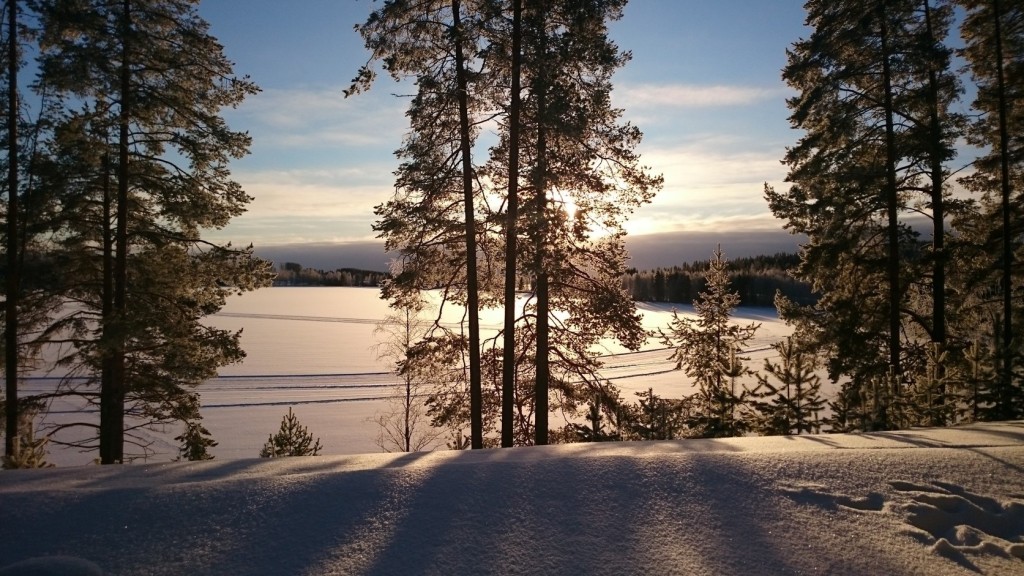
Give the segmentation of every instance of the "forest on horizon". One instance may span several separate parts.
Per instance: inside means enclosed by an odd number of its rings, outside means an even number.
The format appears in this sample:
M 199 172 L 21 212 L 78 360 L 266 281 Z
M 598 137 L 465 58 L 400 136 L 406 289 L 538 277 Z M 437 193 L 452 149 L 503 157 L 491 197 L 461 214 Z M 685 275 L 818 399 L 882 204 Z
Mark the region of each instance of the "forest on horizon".
M 809 285 L 793 277 L 793 270 L 800 262 L 797 254 L 778 254 L 735 258 L 727 261 L 730 286 L 740 297 L 739 306 L 774 307 L 777 292 L 792 302 L 804 305 L 812 304 L 815 300 Z M 634 301 L 670 303 L 689 305 L 706 288 L 705 275 L 711 264 L 711 260 L 698 260 L 686 264 L 645 270 L 633 268 L 626 269 L 621 279 L 622 287 Z M 329 270 L 305 267 L 301 263 L 287 262 L 275 267 L 274 286 L 356 286 L 379 287 L 391 277 L 390 273 L 346 267 Z

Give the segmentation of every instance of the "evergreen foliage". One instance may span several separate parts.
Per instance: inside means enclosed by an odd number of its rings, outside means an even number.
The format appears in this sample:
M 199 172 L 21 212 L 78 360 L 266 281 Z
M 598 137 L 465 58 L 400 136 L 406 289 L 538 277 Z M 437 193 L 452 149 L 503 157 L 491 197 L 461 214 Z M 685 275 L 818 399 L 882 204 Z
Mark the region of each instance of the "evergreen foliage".
M 254 257 L 251 249 L 204 241 L 201 230 L 223 227 L 252 200 L 230 176 L 227 163 L 246 154 L 251 141 L 247 133 L 230 130 L 219 113 L 224 107 L 234 107 L 259 89 L 246 78 L 238 77 L 192 2 L 185 0 L 42 0 L 30 2 L 39 26 L 34 35 L 39 75 L 32 89 L 44 97 L 45 120 L 37 127 L 31 207 L 26 206 L 26 230 L 44 230 L 46 241 L 27 244 L 25 261 L 45 264 L 49 271 L 34 298 L 46 306 L 37 320 L 39 337 L 30 346 L 61 343 L 61 354 L 55 364 L 69 375 L 55 395 L 78 394 L 99 409 L 99 424 L 82 420 L 50 425 L 46 433 L 53 443 L 99 451 L 102 463 L 126 461 L 125 444 L 135 444 L 145 455 L 148 442 L 137 428 L 198 418 L 198 400 L 193 389 L 224 365 L 242 359 L 237 333 L 210 328 L 200 320 L 222 308 L 227 296 L 270 284 L 269 264 Z
M 750 395 L 755 414 L 753 427 L 756 432 L 766 435 L 782 435 L 819 433 L 822 423 L 820 413 L 827 405 L 821 394 L 821 378 L 815 373 L 821 365 L 812 351 L 802 349 L 791 336 L 784 341 L 774 343 L 773 348 L 779 355 L 779 363 L 765 359 L 762 373 L 756 373 L 757 385 Z
M 646 391 L 636 393 L 638 399 L 635 405 L 625 407 L 622 419 L 626 438 L 634 440 L 671 440 L 685 437 L 689 433 L 688 428 L 693 422 L 693 399 L 675 400 L 663 398 L 655 394 L 651 388 Z
M 288 413 L 283 417 L 279 430 L 276 434 L 271 434 L 259 453 L 259 457 L 266 458 L 300 456 L 317 456 L 322 448 L 319 438 L 314 441 L 313 436 L 305 426 L 301 425 L 297 417 L 289 406 Z
M 389 1 L 359 28 L 374 59 L 384 61 L 392 76 L 416 78 L 417 94 L 409 107 L 410 133 L 397 154 L 403 160 L 396 174 L 396 195 L 377 209 L 376 230 L 398 257 L 393 277 L 382 290 L 395 307 L 418 306 L 422 289 L 441 288 L 446 300 L 469 306 L 468 325 L 451 331 L 439 323 L 415 352 L 416 362 L 468 370 L 468 378 L 454 375 L 428 400 L 435 423 L 461 430 L 468 415 L 476 448 L 476 427 L 505 444 L 547 443 L 549 411 L 561 411 L 575 417 L 599 385 L 594 344 L 609 335 L 634 350 L 645 337 L 633 304 L 618 282 L 625 268 L 622 221 L 633 209 L 649 201 L 662 179 L 648 174 L 634 151 L 642 134 L 610 106 L 611 77 L 629 59 L 608 37 L 607 23 L 621 17 L 623 2 L 560 2 L 529 5 L 520 13 L 515 2 L 437 1 L 412 4 Z M 472 323 L 477 305 L 502 305 L 514 313 L 504 326 L 503 345 L 480 350 Z M 494 113 L 499 137 L 467 194 L 467 169 L 481 117 Z M 521 281 L 533 294 L 520 314 L 508 296 Z M 360 70 L 349 93 L 366 89 L 376 73 L 368 66 Z M 483 382 L 502 382 L 498 388 L 473 392 L 476 367 Z M 507 88 L 520 81 L 524 89 L 512 95 Z M 498 254 L 507 255 L 503 265 L 489 259 Z M 479 290 L 479 303 L 470 302 L 475 285 Z M 504 429 L 496 429 L 499 406 Z M 479 258 L 480 274 L 470 271 Z
M 724 257 L 720 247 L 715 252 L 705 275 L 706 291 L 700 293 L 694 305 L 697 318 L 693 319 L 674 312 L 667 330 L 657 330 L 662 342 L 675 350 L 670 359 L 676 363 L 676 369 L 682 369 L 698 388 L 693 412 L 688 423 L 695 436 L 702 437 L 738 436 L 746 430 L 745 418 L 740 413 L 745 400 L 746 389 L 737 383 L 739 378 L 749 373 L 738 353 L 753 337 L 759 325 L 755 323 L 743 326 L 730 322 L 732 313 L 739 301 L 739 295 L 730 290 Z
M 298 263 L 286 262 L 281 268 L 276 270 L 273 282 L 273 286 L 337 286 L 342 287 L 357 286 L 380 287 L 389 277 L 389 273 L 355 268 L 339 268 L 330 270 L 307 268 Z
M 992 403 L 977 415 L 984 419 L 1012 419 L 1024 416 L 1024 322 L 1024 301 L 1020 297 L 1020 287 L 1024 279 L 1024 245 L 1021 234 L 1024 229 L 1024 161 L 1021 136 L 1024 125 L 1024 103 L 1019 96 L 1024 90 L 1024 75 L 1021 68 L 1024 60 L 1024 4 L 1009 0 L 955 0 L 965 11 L 960 30 L 965 43 L 961 53 L 976 89 L 972 107 L 974 114 L 967 133 L 968 142 L 982 151 L 971 172 L 959 181 L 977 195 L 970 211 L 954 222 L 965 233 L 960 261 L 964 267 L 965 324 L 976 329 L 964 336 L 969 341 L 990 340 L 984 333 L 995 320 L 998 334 L 993 351 L 995 378 L 985 401 Z
M 49 441 L 47 437 L 36 438 L 35 418 L 44 407 L 40 401 L 30 398 L 21 398 L 17 400 L 19 407 L 16 411 L 17 416 L 14 449 L 8 453 L 5 453 L 2 459 L 2 468 L 9 469 L 47 468 L 54 466 L 46 461 L 47 452 L 46 448 Z M 0 408 L 6 408 L 7 400 L 5 397 L 0 403 Z M 3 421 L 6 429 L 6 415 Z
M 809 284 L 793 276 L 800 262 L 798 254 L 779 254 L 737 258 L 728 261 L 727 266 L 731 286 L 740 296 L 739 306 L 773 306 L 776 294 L 780 293 L 791 301 L 801 305 L 811 305 L 817 302 Z M 710 263 L 704 260 L 675 266 L 646 270 L 628 269 L 621 281 L 623 287 L 635 301 L 691 304 L 700 292 L 704 290 L 704 275 Z
M 766 185 L 765 194 L 773 213 L 793 232 L 808 235 L 795 276 L 809 283 L 819 299 L 810 306 L 780 301 L 780 314 L 795 327 L 798 337 L 826 358 L 830 379 L 850 388 L 841 393 L 839 417 L 848 413 L 875 427 L 897 427 L 905 416 L 890 413 L 908 398 L 912 374 L 923 364 L 927 341 L 946 347 L 951 339 L 963 338 L 961 320 L 953 313 L 961 304 L 946 297 L 965 294 L 950 289 L 949 271 L 958 248 L 945 245 L 947 223 L 960 217 L 965 203 L 951 201 L 947 183 L 956 140 L 962 133 L 962 118 L 951 110 L 962 88 L 950 65 L 951 50 L 946 41 L 952 21 L 951 3 L 940 0 L 847 0 L 832 2 L 813 0 L 805 4 L 811 35 L 792 44 L 783 77 L 798 94 L 788 100 L 791 124 L 805 135 L 785 153 L 790 189 L 781 193 Z M 922 243 L 910 222 L 922 215 L 931 219 L 931 244 Z M 872 406 L 855 406 L 866 398 Z
M 180 443 L 178 459 L 183 459 L 189 461 L 200 461 L 211 460 L 215 457 L 209 453 L 209 449 L 217 446 L 218 442 L 213 439 L 211 434 L 205 426 L 198 420 L 185 421 L 185 428 L 181 435 L 174 437 Z

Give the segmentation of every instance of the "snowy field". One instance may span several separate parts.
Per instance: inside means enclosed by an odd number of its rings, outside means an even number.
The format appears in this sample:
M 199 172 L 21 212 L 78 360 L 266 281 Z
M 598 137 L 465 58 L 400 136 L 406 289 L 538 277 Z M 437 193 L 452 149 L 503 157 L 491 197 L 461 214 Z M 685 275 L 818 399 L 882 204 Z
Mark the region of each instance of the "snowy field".
M 242 344 L 248 355 L 243 363 L 222 368 L 220 377 L 200 386 L 204 423 L 219 444 L 210 451 L 218 459 L 254 458 L 290 406 L 312 433 L 321 439 L 325 456 L 377 452 L 377 426 L 369 421 L 386 406 L 382 398 L 394 393 L 395 380 L 386 361 L 377 359 L 376 346 L 383 337 L 374 331 L 389 309 L 375 288 L 270 288 L 232 298 L 221 313 L 208 319 L 211 325 L 230 330 L 243 329 Z M 624 398 L 635 399 L 634 393 L 652 388 L 662 397 L 680 397 L 693 391 L 687 379 L 667 360 L 671 352 L 653 338 L 641 352 L 629 353 L 609 343 L 601 353 L 607 354 L 602 374 L 622 390 Z M 777 317 L 774 309 L 754 308 L 737 310 L 736 321 L 762 323 L 749 353 L 751 368 L 760 369 L 764 359 L 774 353 L 769 346 L 791 332 Z M 146 462 L 166 462 L 177 456 L 177 427 L 146 434 L 153 453 Z M 667 328 L 673 305 L 639 303 L 645 329 Z M 96 452 L 84 453 L 54 447 L 48 460 L 60 466 L 89 464 L 96 456 Z M 99 418 L 95 412 L 83 414 L 78 406 L 69 403 L 53 407 L 50 422 Z M 495 335 L 501 324 L 501 310 L 484 310 L 480 321 L 484 338 Z M 39 373 L 23 388 L 25 394 L 52 389 L 53 381 Z M 443 318 L 450 325 L 460 319 L 461 309 L 448 308 Z M 564 425 L 559 415 L 551 415 L 552 427 Z M 693 312 L 691 307 L 681 307 L 680 312 Z M 139 450 L 127 445 L 127 452 Z
M 1024 575 L 1024 422 L 874 434 L 586 444 L 462 452 L 442 451 L 404 455 L 385 454 L 76 467 L 0 472 L 0 567 L 0 575 L 55 574 L 194 575 L 621 574 L 690 575 Z

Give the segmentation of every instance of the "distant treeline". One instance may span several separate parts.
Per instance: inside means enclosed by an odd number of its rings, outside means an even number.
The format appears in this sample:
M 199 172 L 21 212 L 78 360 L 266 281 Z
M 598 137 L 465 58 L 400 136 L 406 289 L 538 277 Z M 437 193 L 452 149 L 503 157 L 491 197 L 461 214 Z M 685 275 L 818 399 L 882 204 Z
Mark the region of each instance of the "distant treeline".
M 738 258 L 728 261 L 731 288 L 740 294 L 741 306 L 773 306 L 775 291 L 780 291 L 791 300 L 801 304 L 812 304 L 815 299 L 808 285 L 791 278 L 789 271 L 800 263 L 797 254 L 780 254 Z M 704 276 L 710 263 L 705 260 L 673 267 L 639 271 L 632 267 L 623 278 L 623 286 L 635 301 L 692 304 L 693 299 L 706 288 Z M 287 262 L 278 269 L 274 286 L 361 286 L 378 287 L 389 277 L 389 273 L 351 268 L 328 270 L 306 268 L 296 262 Z
M 286 262 L 283 266 L 277 269 L 277 275 L 273 283 L 274 286 L 362 286 L 375 287 L 380 286 L 384 279 L 388 277 L 388 273 L 351 268 L 341 268 L 334 270 L 328 270 L 305 268 L 300 264 L 293 262 Z
M 811 304 L 816 300 L 808 284 L 796 280 L 788 273 L 799 264 L 799 255 L 779 253 L 780 254 L 732 259 L 728 263 L 731 290 L 739 293 L 742 306 L 772 306 L 777 290 L 793 301 L 803 304 Z M 710 262 L 705 260 L 679 266 L 640 271 L 634 268 L 627 270 L 627 275 L 623 277 L 623 286 L 632 296 L 635 301 L 692 304 L 694 298 L 705 289 L 705 276 Z

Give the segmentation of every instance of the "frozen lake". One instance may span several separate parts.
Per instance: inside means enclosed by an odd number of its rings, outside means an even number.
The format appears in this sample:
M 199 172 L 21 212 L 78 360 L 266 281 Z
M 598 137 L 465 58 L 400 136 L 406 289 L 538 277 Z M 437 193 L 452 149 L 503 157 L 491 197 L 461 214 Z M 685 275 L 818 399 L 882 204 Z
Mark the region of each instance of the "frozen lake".
M 204 422 L 219 445 L 210 451 L 219 459 L 255 458 L 269 435 L 277 430 L 281 417 L 291 405 L 303 424 L 321 440 L 325 454 L 350 454 L 380 451 L 374 441 L 378 429 L 370 421 L 382 408 L 396 381 L 388 361 L 378 359 L 375 348 L 383 337 L 374 331 L 389 309 L 376 288 L 328 287 L 270 288 L 232 298 L 220 313 L 208 319 L 209 324 L 223 329 L 242 330 L 242 345 L 248 355 L 243 362 L 222 368 L 219 376 L 198 388 L 202 399 Z M 624 391 L 624 397 L 633 398 L 633 392 L 652 388 L 661 396 L 678 397 L 692 390 L 682 373 L 672 369 L 668 351 L 654 338 L 640 352 L 628 353 L 609 343 L 602 375 Z M 772 351 L 769 344 L 785 337 L 790 329 L 778 320 L 773 309 L 738 309 L 735 321 L 763 323 L 750 353 L 750 368 L 759 368 Z M 150 460 L 165 461 L 175 458 L 177 428 L 151 433 L 152 448 L 157 452 Z M 644 326 L 650 330 L 668 326 L 672 305 L 639 303 Z M 89 463 L 96 453 L 79 454 L 65 449 L 53 449 L 50 460 L 62 466 Z M 484 337 L 495 334 L 501 323 L 501 310 L 484 310 L 480 318 Z M 74 406 L 65 406 L 50 417 L 55 420 L 97 418 L 96 413 L 80 414 Z M 52 387 L 52 380 L 33 378 L 26 383 L 25 392 Z M 451 308 L 442 320 L 455 323 L 462 311 Z M 561 426 L 560 416 L 552 415 L 551 426 Z

